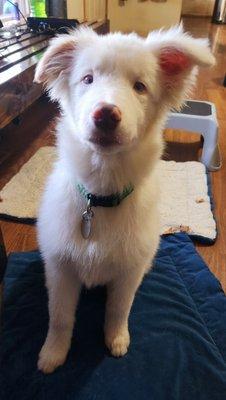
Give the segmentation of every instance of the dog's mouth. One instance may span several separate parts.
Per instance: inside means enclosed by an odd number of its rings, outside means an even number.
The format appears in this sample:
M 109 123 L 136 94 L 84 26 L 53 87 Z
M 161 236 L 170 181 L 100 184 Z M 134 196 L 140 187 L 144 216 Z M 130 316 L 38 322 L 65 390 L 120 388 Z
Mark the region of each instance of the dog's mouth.
M 108 147 L 120 145 L 122 144 L 122 140 L 118 135 L 106 134 L 107 135 L 93 134 L 89 139 L 90 142 L 98 146 L 103 147 Z

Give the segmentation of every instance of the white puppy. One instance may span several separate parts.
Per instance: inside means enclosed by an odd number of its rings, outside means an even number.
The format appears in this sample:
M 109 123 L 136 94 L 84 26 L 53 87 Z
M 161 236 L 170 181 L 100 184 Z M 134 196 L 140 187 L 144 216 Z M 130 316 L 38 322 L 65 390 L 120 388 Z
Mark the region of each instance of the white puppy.
M 214 63 L 207 41 L 194 39 L 183 32 L 181 26 L 167 31 L 152 32 L 145 40 L 135 34 L 124 35 L 120 33 L 99 36 L 90 29 L 82 29 L 53 39 L 37 68 L 35 78 L 36 82 L 44 82 L 53 100 L 58 100 L 62 111 L 57 130 L 57 145 L 58 159 L 48 180 L 42 201 L 38 221 L 38 234 L 40 247 L 45 263 L 46 282 L 49 298 L 49 314 L 50 318 L 48 334 L 39 356 L 38 368 L 47 374 L 64 363 L 69 349 L 75 318 L 75 312 L 82 286 L 107 285 L 107 298 L 105 324 L 105 343 L 114 356 L 121 356 L 126 353 L 129 345 L 128 318 L 135 293 L 145 273 L 150 267 L 159 243 L 159 221 L 158 210 L 159 196 L 155 168 L 163 149 L 162 131 L 170 108 L 179 108 L 194 81 L 196 65 L 208 66 Z M 89 205 L 87 193 L 91 193 Z

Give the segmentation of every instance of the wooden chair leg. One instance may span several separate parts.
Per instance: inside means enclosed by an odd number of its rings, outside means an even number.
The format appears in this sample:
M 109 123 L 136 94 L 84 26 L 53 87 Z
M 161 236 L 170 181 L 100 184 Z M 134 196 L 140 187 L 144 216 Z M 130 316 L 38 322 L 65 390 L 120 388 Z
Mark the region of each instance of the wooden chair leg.
M 226 87 L 226 74 L 225 74 L 223 82 L 223 86 Z
M 6 269 L 7 259 L 6 251 L 3 239 L 3 237 L 1 229 L 1 224 L 0 227 L 0 316 L 1 318 L 2 311 L 2 307 L 3 289 L 3 280 L 4 274 Z

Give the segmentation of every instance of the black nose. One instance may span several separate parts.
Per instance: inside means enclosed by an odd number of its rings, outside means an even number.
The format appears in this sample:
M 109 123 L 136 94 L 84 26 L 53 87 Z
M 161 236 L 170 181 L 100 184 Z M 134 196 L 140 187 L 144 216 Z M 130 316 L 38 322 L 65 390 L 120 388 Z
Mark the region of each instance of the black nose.
M 92 116 L 95 124 L 97 128 L 98 128 L 105 131 L 114 130 L 117 126 L 121 120 L 121 112 L 119 108 L 112 104 L 102 103 L 97 106 L 97 107 L 94 111 Z

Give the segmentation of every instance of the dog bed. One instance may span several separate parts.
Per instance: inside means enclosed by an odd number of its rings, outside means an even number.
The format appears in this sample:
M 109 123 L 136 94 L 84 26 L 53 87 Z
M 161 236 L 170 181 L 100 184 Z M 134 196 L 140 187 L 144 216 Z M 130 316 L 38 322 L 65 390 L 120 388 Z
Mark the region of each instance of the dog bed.
M 73 335 L 72 346 L 65 364 L 50 375 L 45 375 L 38 371 L 36 366 L 38 354 L 46 335 L 48 322 L 47 296 L 44 284 L 43 268 L 39 252 L 15 253 L 10 255 L 5 280 L 4 311 L 3 316 L 1 386 L 3 393 L 1 399 L 18 400 L 119 400 L 123 399 L 144 400 L 226 400 L 226 299 L 220 284 L 197 253 L 189 237 L 184 232 L 162 237 L 159 251 L 152 270 L 146 276 L 136 295 L 130 318 L 131 345 L 128 354 L 119 359 L 112 357 L 104 346 L 103 329 L 105 290 L 101 288 L 83 291 L 77 315 L 77 324 Z

